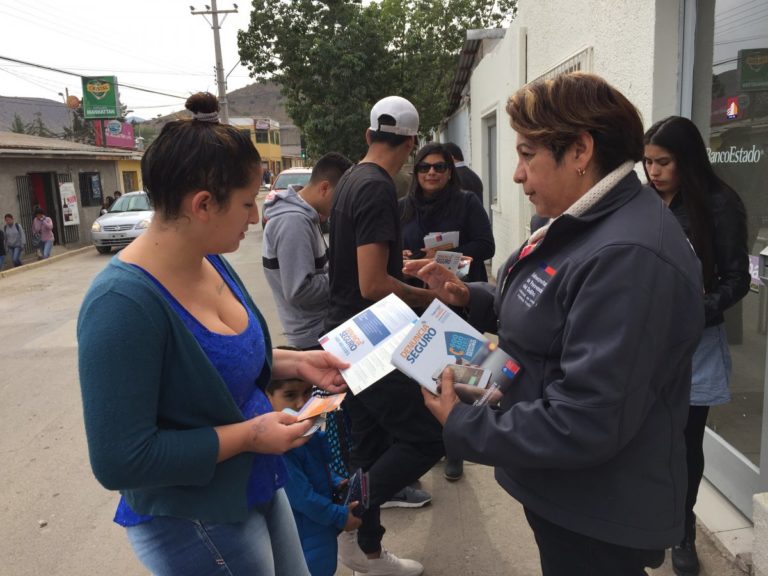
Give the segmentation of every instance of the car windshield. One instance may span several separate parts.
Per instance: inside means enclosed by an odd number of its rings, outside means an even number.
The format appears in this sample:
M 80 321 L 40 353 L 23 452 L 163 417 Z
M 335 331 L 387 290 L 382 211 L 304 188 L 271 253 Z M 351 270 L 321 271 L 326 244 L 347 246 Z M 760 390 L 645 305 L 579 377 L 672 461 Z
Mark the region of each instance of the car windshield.
M 279 175 L 274 185 L 274 189 L 278 189 L 282 190 L 287 188 L 289 185 L 300 186 L 305 186 L 309 181 L 310 177 L 310 173 L 290 173 Z
M 136 211 L 144 211 L 152 209 L 149 202 L 148 196 L 145 194 L 137 194 L 139 195 L 123 196 L 116 200 L 109 210 L 109 213 L 127 212 Z

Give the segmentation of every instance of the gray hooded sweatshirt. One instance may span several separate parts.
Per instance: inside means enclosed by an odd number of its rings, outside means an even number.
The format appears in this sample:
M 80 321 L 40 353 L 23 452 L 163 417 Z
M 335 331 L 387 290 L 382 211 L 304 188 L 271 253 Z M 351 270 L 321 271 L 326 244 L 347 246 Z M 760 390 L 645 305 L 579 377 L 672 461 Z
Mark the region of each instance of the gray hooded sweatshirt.
M 329 293 L 326 244 L 319 227 L 319 216 L 315 209 L 302 199 L 294 187 L 290 185 L 287 190 L 276 193 L 274 198 L 264 204 L 264 215 L 268 219 L 263 236 L 263 256 L 264 272 L 273 294 L 286 337 L 291 345 L 301 348 L 317 347 L 319 337 L 323 331 L 323 321 L 327 312 Z

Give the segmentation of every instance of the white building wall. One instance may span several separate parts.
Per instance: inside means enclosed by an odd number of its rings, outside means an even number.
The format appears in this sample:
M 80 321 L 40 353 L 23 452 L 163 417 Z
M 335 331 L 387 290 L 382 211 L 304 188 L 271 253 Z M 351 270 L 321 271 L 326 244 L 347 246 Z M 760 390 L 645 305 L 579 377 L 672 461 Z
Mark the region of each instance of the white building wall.
M 520 0 L 518 16 L 499 45 L 479 63 L 470 79 L 472 164 L 488 189 L 485 156 L 489 145 L 484 140 L 484 119 L 496 113 L 497 137 L 497 185 L 499 201 L 490 208 L 497 248 L 493 263 L 494 270 L 526 239 L 532 210 L 519 185 L 512 181 L 516 161 L 515 140 L 505 109 L 506 100 L 516 89 L 546 73 L 583 50 L 592 48 L 592 71 L 601 75 L 625 94 L 639 109 L 647 127 L 660 118 L 679 112 L 680 38 L 681 0 L 544 0 Z
M 458 108 L 447 120 L 438 135 L 437 139 L 441 142 L 454 142 L 461 150 L 465 157 L 465 161 L 471 168 L 471 150 L 470 127 L 470 109 L 465 101 Z

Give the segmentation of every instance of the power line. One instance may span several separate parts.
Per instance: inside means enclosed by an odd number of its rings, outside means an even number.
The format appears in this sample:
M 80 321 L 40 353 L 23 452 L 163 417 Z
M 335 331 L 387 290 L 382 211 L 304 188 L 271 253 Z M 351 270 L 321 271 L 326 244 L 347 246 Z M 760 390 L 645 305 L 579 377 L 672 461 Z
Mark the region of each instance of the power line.
M 0 55 L 0 60 L 3 60 L 51 71 L 62 74 L 79 77 L 83 76 L 77 73 L 39 64 L 29 62 L 21 60 Z M 148 93 L 186 100 L 185 96 L 176 95 L 135 86 L 129 84 L 119 83 L 119 87 L 126 88 Z

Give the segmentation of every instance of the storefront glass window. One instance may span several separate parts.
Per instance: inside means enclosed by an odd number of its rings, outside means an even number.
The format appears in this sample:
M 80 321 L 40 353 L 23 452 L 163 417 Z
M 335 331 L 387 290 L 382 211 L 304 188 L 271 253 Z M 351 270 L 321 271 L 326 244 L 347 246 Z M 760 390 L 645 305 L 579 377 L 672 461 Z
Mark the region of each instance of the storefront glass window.
M 710 64 L 699 72 L 699 82 L 695 82 L 693 119 L 702 131 L 709 146 L 710 160 L 719 176 L 738 192 L 747 209 L 748 227 L 748 246 L 755 269 L 752 288 L 744 300 L 727 314 L 726 325 L 733 362 L 731 389 L 733 398 L 731 403 L 711 409 L 708 425 L 754 464 L 759 466 L 765 379 L 766 338 L 768 314 L 768 280 L 764 285 L 756 275 L 757 256 L 768 244 L 768 93 L 768 0 L 706 0 L 698 4 L 702 14 L 700 22 L 709 22 L 714 34 L 697 43 L 697 62 Z

